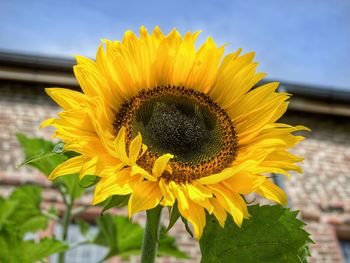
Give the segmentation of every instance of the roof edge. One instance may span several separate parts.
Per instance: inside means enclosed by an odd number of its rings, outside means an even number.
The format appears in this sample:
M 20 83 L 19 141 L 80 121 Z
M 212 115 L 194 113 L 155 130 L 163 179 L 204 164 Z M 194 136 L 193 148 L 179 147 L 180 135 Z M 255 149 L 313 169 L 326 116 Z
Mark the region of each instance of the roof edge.
M 78 88 L 78 84 L 74 77 L 72 68 L 76 63 L 74 59 L 20 53 L 0 51 L 0 80 L 41 83 L 53 85 L 63 85 Z M 323 87 L 280 81 L 279 91 L 284 91 L 292 94 L 294 98 L 290 106 L 291 110 L 322 113 L 327 113 L 337 115 L 343 115 L 350 116 L 350 91 L 346 91 L 333 88 L 327 89 Z M 274 80 L 265 80 L 260 83 L 263 84 Z

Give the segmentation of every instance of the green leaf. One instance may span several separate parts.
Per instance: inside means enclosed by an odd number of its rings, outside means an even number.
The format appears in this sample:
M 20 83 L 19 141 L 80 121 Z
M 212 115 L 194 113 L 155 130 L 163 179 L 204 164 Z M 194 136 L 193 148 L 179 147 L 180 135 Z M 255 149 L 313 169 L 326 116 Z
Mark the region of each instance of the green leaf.
M 103 215 L 105 211 L 106 211 L 112 208 L 117 207 L 123 207 L 127 205 L 130 197 L 130 195 L 115 195 L 108 199 L 108 200 L 106 204 L 103 208 L 101 214 Z
M 17 133 L 17 138 L 21 145 L 25 154 L 26 161 L 23 162 L 23 164 L 27 164 L 39 170 L 47 176 L 51 173 L 53 169 L 63 162 L 69 158 L 62 153 L 57 154 L 57 149 L 59 147 L 51 142 L 40 138 L 31 138 L 21 133 Z M 56 149 L 56 153 L 52 151 Z
M 136 251 L 140 251 L 143 235 L 143 230 L 140 226 L 129 221 L 127 217 L 118 216 L 104 215 L 97 220 L 98 226 L 99 224 L 100 231 L 95 240 L 96 244 L 109 247 L 109 252 L 106 256 L 106 258 L 116 255 L 121 255 L 121 254 L 136 250 Z
M 55 145 L 51 142 L 40 138 L 32 138 L 28 137 L 24 134 L 18 133 L 17 138 L 22 146 L 27 160 L 22 163 L 33 167 L 39 170 L 47 176 L 60 164 L 67 160 L 67 159 L 78 155 L 77 153 L 73 152 L 65 152 L 63 155 L 63 148 L 64 144 L 62 142 Z M 63 184 L 67 191 L 67 192 L 73 200 L 74 199 L 79 198 L 83 194 L 84 190 L 79 184 L 80 180 L 78 174 L 68 175 L 62 176 L 58 178 L 54 181 L 54 185 L 58 187 Z
M 28 258 L 29 262 L 36 262 L 40 260 L 53 254 L 59 253 L 64 251 L 68 249 L 69 246 L 66 244 L 53 238 L 42 238 L 38 243 L 33 241 L 34 240 L 24 241 L 24 255 Z
M 53 239 L 47 238 L 41 239 L 38 243 L 33 240 L 23 240 L 20 232 L 17 226 L 13 224 L 7 224 L 5 228 L 0 231 L 0 246 L 1 250 L 0 257 L 0 262 L 4 262 L 15 263 L 19 262 L 24 263 L 29 263 L 36 262 L 45 258 L 53 254 L 61 252 L 68 249 L 68 245 L 65 244 L 60 241 Z
M 0 231 L 4 224 L 8 222 L 9 218 L 15 210 L 17 206 L 18 202 L 19 201 L 13 200 L 7 200 L 1 197 L 0 198 Z
M 90 224 L 87 222 L 81 219 L 77 219 L 76 222 L 79 226 L 80 231 L 83 236 L 87 236 L 88 232 L 90 228 Z
M 117 255 L 126 258 L 133 255 L 137 255 L 141 254 L 141 247 L 143 238 L 144 230 L 141 226 L 130 221 L 127 217 L 121 216 L 105 215 L 97 219 L 97 223 L 99 226 L 99 232 L 93 243 L 103 246 L 108 247 L 109 251 L 105 257 L 105 259 Z M 186 255 L 177 249 L 174 239 L 165 234 L 160 236 L 160 246 L 158 251 L 158 255 L 167 256 L 174 256 L 180 258 L 186 258 Z
M 31 232 L 35 232 L 39 230 L 42 230 L 47 228 L 48 221 L 48 217 L 42 214 L 38 214 L 36 215 L 34 217 L 34 215 L 30 218 L 29 218 L 24 222 L 22 222 L 21 227 L 20 227 L 23 232 L 24 233 Z
M 14 262 L 29 263 L 36 262 L 50 255 L 64 250 L 68 248 L 68 246 L 56 240 L 47 238 L 43 239 L 39 242 L 35 242 L 32 240 L 24 240 L 24 234 L 27 232 L 35 232 L 38 230 L 47 228 L 48 218 L 40 211 L 40 205 L 42 200 L 41 195 L 41 189 L 39 186 L 29 185 L 25 185 L 16 188 L 7 199 L 0 198 L 0 262 Z
M 9 201 L 17 202 L 16 208 L 13 211 L 10 216 L 10 220 L 19 226 L 20 229 L 23 234 L 27 232 L 35 232 L 41 229 L 45 229 L 47 226 L 48 218 L 42 214 L 40 209 L 41 197 L 41 189 L 39 186 L 29 185 L 25 185 L 15 189 L 9 197 Z
M 313 241 L 309 238 L 309 234 L 303 229 L 304 223 L 296 218 L 297 212 L 293 212 L 286 208 L 279 206 L 261 206 L 255 205 L 249 207 L 250 219 L 244 220 L 241 229 L 234 223 L 231 217 L 228 217 L 224 230 L 221 228 L 213 216 L 207 216 L 207 224 L 204 230 L 204 234 L 200 241 L 200 247 L 202 254 L 202 263 L 238 262 L 253 263 L 259 262 L 270 263 L 288 263 L 305 262 L 308 255 L 308 245 Z
M 9 199 L 14 200 L 16 200 L 20 202 L 26 203 L 32 207 L 36 207 L 36 210 L 39 209 L 42 198 L 41 197 L 41 190 L 40 186 L 27 184 L 20 187 L 18 187 L 13 191 L 9 197 Z
M 12 223 L 13 224 L 8 224 L 0 230 L 0 262 L 2 263 L 13 262 L 30 263 L 23 252 L 23 246 L 22 235 L 16 225 Z

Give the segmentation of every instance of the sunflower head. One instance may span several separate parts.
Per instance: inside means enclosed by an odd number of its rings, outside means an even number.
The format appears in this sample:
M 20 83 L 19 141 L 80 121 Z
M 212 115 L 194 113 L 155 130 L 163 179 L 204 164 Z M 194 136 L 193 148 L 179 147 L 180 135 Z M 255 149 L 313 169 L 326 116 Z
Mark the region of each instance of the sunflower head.
M 97 204 L 114 195 L 130 195 L 128 206 L 130 216 L 137 212 L 154 208 L 158 205 L 167 206 L 177 205 L 182 216 L 193 224 L 195 236 L 199 239 L 205 225 L 205 210 L 216 217 L 223 227 L 228 213 L 232 216 L 237 225 L 241 226 L 243 218 L 249 217 L 243 195 L 255 193 L 281 204 L 286 204 L 286 194 L 269 179 L 269 173 L 287 174 L 291 170 L 302 172 L 296 163 L 303 159 L 288 152 L 289 148 L 301 141 L 304 137 L 292 135 L 293 131 L 308 130 L 303 126 L 292 126 L 276 122 L 287 109 L 289 94 L 276 92 L 279 83 L 273 82 L 257 87 L 265 75 L 256 71 L 257 63 L 253 62 L 254 53 L 241 54 L 241 49 L 222 58 L 225 47 L 218 47 L 210 37 L 199 49 L 194 48 L 198 32 L 186 33 L 183 38 L 175 29 L 165 36 L 157 26 L 150 35 L 145 28 L 141 26 L 140 37 L 128 31 L 121 42 L 105 40 L 99 47 L 95 61 L 78 56 L 74 72 L 83 92 L 56 88 L 47 89 L 47 93 L 54 99 L 63 110 L 57 117 L 45 121 L 42 126 L 52 125 L 57 128 L 55 135 L 65 142 L 65 150 L 77 151 L 80 155 L 68 160 L 56 168 L 50 175 L 51 179 L 67 174 L 80 173 L 81 177 L 91 174 L 101 177 L 95 188 L 93 204 Z

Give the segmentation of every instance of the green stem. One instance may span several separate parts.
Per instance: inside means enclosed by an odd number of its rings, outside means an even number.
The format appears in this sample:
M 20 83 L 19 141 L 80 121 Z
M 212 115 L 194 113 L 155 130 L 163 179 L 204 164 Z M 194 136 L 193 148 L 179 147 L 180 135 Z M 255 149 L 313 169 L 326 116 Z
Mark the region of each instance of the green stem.
M 146 227 L 145 228 L 144 237 L 142 247 L 141 263 L 154 263 L 155 261 L 156 256 L 159 243 L 160 218 L 161 214 L 162 206 L 159 206 L 155 208 L 147 211 Z
M 63 198 L 66 208 L 64 214 L 62 227 L 63 227 L 61 239 L 63 242 L 67 241 L 68 233 L 69 226 L 72 218 L 73 200 L 67 197 L 62 189 L 59 189 L 60 192 Z M 65 261 L 65 252 L 61 252 L 58 256 L 58 263 L 64 263 Z

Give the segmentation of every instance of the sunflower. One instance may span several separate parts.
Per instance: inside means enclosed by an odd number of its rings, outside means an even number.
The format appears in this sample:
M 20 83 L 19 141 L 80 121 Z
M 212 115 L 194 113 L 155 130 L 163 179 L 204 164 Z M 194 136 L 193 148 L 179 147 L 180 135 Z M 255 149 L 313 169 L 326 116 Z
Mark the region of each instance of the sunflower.
M 87 175 L 95 175 L 100 178 L 94 191 L 93 204 L 99 204 L 114 195 L 129 195 L 128 210 L 130 216 L 140 211 L 148 210 L 158 206 L 177 206 L 182 216 L 192 224 L 197 240 L 201 237 L 206 221 L 206 211 L 215 216 L 223 228 L 228 214 L 232 216 L 235 223 L 240 226 L 244 218 L 249 218 L 244 195 L 255 193 L 283 205 L 287 202 L 285 193 L 269 179 L 269 173 L 278 173 L 288 175 L 289 171 L 301 171 L 297 163 L 303 159 L 286 151 L 304 138 L 292 135 L 295 131 L 308 129 L 302 126 L 292 126 L 276 122 L 287 110 L 289 94 L 276 91 L 279 83 L 273 82 L 256 87 L 266 74 L 255 72 L 259 63 L 253 62 L 254 52 L 241 55 L 241 49 L 223 57 L 224 46 L 218 47 L 212 38 L 208 38 L 200 48 L 196 50 L 195 43 L 199 32 L 187 33 L 182 37 L 175 29 L 165 36 L 157 26 L 150 35 L 145 28 L 141 27 L 139 37 L 130 31 L 126 32 L 122 41 L 103 40 L 97 52 L 96 61 L 78 55 L 74 72 L 83 92 L 60 88 L 49 88 L 45 91 L 63 110 L 57 117 L 44 121 L 42 126 L 56 126 L 55 136 L 65 141 L 65 151 L 76 151 L 81 155 L 71 158 L 60 165 L 49 175 L 52 180 L 63 175 L 79 173 L 81 178 Z

